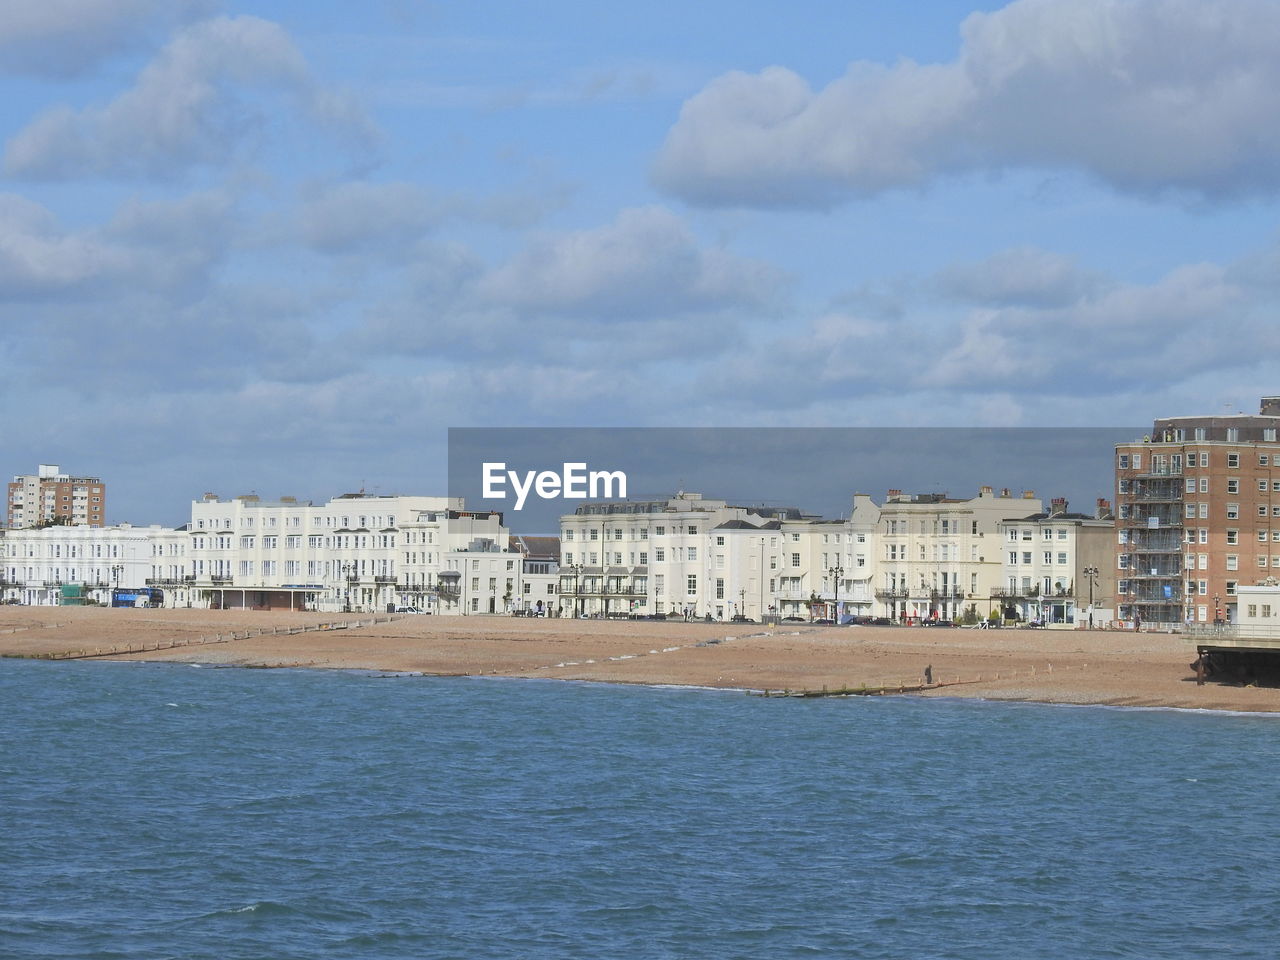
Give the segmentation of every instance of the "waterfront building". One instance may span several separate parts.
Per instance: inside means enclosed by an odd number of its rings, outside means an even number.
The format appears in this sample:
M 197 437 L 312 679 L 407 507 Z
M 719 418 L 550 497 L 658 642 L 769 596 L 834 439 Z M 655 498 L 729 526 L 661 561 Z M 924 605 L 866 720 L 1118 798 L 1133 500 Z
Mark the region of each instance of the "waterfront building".
M 7 524 L 10 529 L 25 529 L 52 523 L 80 526 L 101 527 L 105 525 L 106 485 L 99 477 L 78 477 L 62 472 L 58 465 L 40 464 L 36 474 L 15 476 L 7 489 Z
M 799 510 L 789 507 L 740 506 L 682 491 L 666 499 L 588 502 L 561 518 L 560 598 L 563 614 L 584 616 L 677 615 L 691 617 L 732 616 L 730 604 L 734 591 L 755 595 L 758 608 L 759 584 L 752 588 L 747 570 L 759 568 L 759 558 L 748 560 L 745 545 L 750 539 L 735 542 L 742 550 L 734 563 L 744 571 L 731 587 L 728 575 L 730 527 L 718 534 L 713 531 L 730 521 L 738 520 L 768 537 L 779 538 L 771 550 L 780 547 L 781 533 L 761 529 L 772 521 L 804 520 Z
M 1049 511 L 998 523 L 1002 545 L 1004 584 L 993 592 L 993 609 L 999 609 L 1005 618 L 1056 626 L 1103 626 L 1113 618 L 1115 579 L 1113 556 L 1115 529 L 1109 501 L 1100 498 L 1094 515 L 1068 512 L 1065 498 L 1052 499 Z
M 559 614 L 559 578 L 560 542 L 558 537 L 546 536 L 514 535 L 510 536 L 510 546 L 521 558 L 520 594 L 512 602 L 512 611 L 527 615 L 555 616 Z
M 1262 398 L 1259 414 L 1172 417 L 1155 419 L 1151 434 L 1135 442 L 1116 444 L 1116 541 L 1114 557 L 1119 617 L 1132 623 L 1170 626 L 1236 618 L 1238 586 L 1280 570 L 1280 446 L 1280 397 Z
M 111 605 L 113 592 L 147 597 L 158 571 L 180 571 L 184 564 L 185 533 L 156 525 L 140 527 L 125 523 L 109 527 L 82 525 L 60 525 L 3 531 L 0 540 L 0 599 L 30 605 L 52 605 L 89 602 Z M 184 588 L 180 595 L 184 606 L 189 598 Z
M 487 539 L 504 549 L 509 535 L 498 512 L 465 512 L 461 498 L 346 494 L 319 505 L 289 497 L 270 502 L 253 495 L 222 500 L 212 493 L 193 503 L 189 527 L 191 572 L 199 598 L 211 606 L 381 612 L 404 605 L 435 612 L 464 612 L 452 594 L 458 577 L 440 577 L 444 571 L 461 572 L 460 553 Z
M 877 549 L 879 557 L 875 596 L 882 614 L 899 620 L 931 618 L 957 619 L 969 608 L 980 615 L 1005 584 L 1000 522 L 1040 512 L 1044 507 L 1031 490 L 1015 498 L 1006 487 L 997 496 L 991 486 L 982 486 L 977 497 L 959 500 L 942 493 L 908 495 L 897 489 L 889 490 L 885 503 L 880 508 Z

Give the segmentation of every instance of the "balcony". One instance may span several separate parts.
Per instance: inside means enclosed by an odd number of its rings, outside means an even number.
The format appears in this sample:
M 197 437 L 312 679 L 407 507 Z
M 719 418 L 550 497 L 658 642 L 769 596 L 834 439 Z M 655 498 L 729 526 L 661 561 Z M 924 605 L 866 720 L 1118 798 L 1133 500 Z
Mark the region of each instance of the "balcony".
M 376 584 L 395 584 L 397 579 L 393 576 L 379 575 L 373 578 Z
M 889 588 L 876 590 L 874 594 L 877 600 L 887 601 L 898 600 L 906 600 L 909 595 L 908 591 L 904 588 Z

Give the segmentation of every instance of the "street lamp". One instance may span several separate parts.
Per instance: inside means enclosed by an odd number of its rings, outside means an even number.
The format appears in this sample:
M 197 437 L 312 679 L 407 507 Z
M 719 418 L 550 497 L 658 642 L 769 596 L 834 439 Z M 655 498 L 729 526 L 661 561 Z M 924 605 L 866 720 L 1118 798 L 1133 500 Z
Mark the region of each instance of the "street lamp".
M 1082 574 L 1087 578 L 1089 585 L 1089 601 L 1088 624 L 1089 629 L 1093 629 L 1094 599 L 1094 590 L 1097 578 L 1100 572 L 1096 566 L 1088 566 L 1083 569 Z
M 839 581 L 845 571 L 838 563 L 834 566 L 829 568 L 828 572 L 831 576 L 834 584 L 833 605 L 833 619 L 839 624 L 838 599 Z
M 341 565 L 341 570 L 344 580 L 344 612 L 351 612 L 351 591 L 350 586 L 353 574 L 356 568 L 354 562 L 346 562 Z
M 1220 626 L 1222 623 L 1222 618 L 1221 599 L 1220 595 L 1215 594 L 1213 598 L 1215 611 L 1215 626 Z
M 582 572 L 585 568 L 583 563 L 576 563 L 570 566 L 574 573 L 574 615 L 575 619 L 581 616 L 581 601 L 580 580 Z

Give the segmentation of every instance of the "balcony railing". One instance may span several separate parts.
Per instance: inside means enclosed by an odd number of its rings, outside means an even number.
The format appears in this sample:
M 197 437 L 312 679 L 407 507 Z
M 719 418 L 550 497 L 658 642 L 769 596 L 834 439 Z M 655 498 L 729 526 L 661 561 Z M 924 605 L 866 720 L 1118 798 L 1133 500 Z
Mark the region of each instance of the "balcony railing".
M 879 589 L 875 591 L 875 598 L 881 600 L 904 600 L 908 598 L 909 594 L 905 588 L 889 588 L 887 589 Z

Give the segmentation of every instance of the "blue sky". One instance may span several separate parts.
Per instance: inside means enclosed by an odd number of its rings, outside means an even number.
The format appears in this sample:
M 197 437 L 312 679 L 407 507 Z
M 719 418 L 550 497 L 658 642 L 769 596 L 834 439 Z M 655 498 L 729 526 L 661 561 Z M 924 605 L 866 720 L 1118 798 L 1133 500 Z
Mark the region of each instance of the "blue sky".
M 112 520 L 179 522 L 203 491 L 324 498 L 344 491 L 427 492 L 444 488 L 445 428 L 456 426 L 1095 426 L 1146 422 L 1157 416 L 1255 409 L 1258 396 L 1279 391 L 1277 196 L 1280 182 L 1280 6 L 1269 0 L 1017 0 L 1011 4 L 823 2 L 612 5 L 587 3 L 245 2 L 210 0 L 49 0 L 7 12 L 0 25 L 0 356 L 4 469 L 15 474 L 47 461 L 109 479 Z

